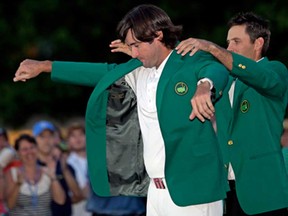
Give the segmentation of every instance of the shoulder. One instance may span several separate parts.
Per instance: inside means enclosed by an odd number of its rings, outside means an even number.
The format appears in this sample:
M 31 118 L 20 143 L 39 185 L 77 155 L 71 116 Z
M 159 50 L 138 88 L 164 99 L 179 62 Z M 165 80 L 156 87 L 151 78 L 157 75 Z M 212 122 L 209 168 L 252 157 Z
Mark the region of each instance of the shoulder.
M 67 161 L 70 165 L 70 163 L 75 163 L 76 162 L 78 157 L 77 156 L 75 152 L 71 152 L 68 157 L 67 160 Z
M 268 58 L 264 58 L 263 62 L 264 64 L 268 64 L 274 67 L 276 67 L 281 70 L 286 71 L 287 71 L 287 68 L 285 64 L 280 61 L 276 60 L 268 60 Z
M 270 74 L 275 74 L 275 76 L 276 78 L 281 80 L 281 82 L 286 83 L 288 82 L 288 71 L 286 65 L 280 61 L 276 60 L 270 60 L 266 57 L 263 58 L 263 59 L 257 62 L 258 68 L 259 68 L 263 71 L 270 72 Z
M 193 65 L 199 65 L 216 64 L 221 64 L 214 56 L 207 52 L 200 50 L 199 50 L 192 56 L 191 56 L 188 54 L 184 55 L 186 56 L 182 56 L 178 54 L 175 54 L 179 56 L 177 57 L 180 58 L 185 62 L 183 63 L 187 64 L 193 63 Z

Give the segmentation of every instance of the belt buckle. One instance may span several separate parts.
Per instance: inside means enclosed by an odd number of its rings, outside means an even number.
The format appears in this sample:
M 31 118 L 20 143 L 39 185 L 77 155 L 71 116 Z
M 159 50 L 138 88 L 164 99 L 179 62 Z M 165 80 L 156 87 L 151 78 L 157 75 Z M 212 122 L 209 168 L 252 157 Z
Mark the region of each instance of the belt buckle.
M 157 189 L 165 189 L 165 185 L 162 179 L 163 178 L 153 178 L 154 183 Z

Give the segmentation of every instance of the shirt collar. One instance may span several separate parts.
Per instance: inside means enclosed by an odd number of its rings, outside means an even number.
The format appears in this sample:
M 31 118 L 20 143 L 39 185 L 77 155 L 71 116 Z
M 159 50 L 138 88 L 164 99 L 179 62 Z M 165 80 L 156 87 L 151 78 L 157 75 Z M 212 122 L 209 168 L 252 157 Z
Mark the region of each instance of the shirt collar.
M 259 62 L 265 58 L 263 56 L 262 58 L 256 61 L 257 62 Z
M 172 50 L 168 55 L 163 61 L 160 65 L 156 70 L 158 72 L 162 72 L 166 63 L 168 60 L 172 52 Z

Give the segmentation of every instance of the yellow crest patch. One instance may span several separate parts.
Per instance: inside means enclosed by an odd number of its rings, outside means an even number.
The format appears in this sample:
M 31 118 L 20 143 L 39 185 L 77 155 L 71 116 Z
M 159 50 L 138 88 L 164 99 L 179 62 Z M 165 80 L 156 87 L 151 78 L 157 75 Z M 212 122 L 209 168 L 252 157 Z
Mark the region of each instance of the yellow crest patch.
M 241 103 L 240 107 L 240 111 L 243 113 L 249 112 L 248 111 L 250 107 L 250 102 L 249 104 L 248 100 L 243 100 Z
M 185 95 L 188 91 L 188 87 L 186 83 L 182 82 L 178 82 L 175 86 L 175 90 L 176 94 L 181 95 Z

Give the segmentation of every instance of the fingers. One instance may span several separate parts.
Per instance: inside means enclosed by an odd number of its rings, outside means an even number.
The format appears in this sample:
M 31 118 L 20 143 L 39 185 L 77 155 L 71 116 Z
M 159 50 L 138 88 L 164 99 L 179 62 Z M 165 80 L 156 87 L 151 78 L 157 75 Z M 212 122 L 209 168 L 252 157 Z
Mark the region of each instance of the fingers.
M 213 104 L 209 101 L 204 100 L 202 101 L 197 101 L 194 97 L 191 101 L 191 102 L 193 109 L 189 117 L 190 120 L 193 120 L 195 117 L 198 118 L 201 122 L 205 122 L 205 119 L 209 119 L 210 120 L 214 115 L 215 110 Z
M 48 175 L 51 179 L 55 179 L 56 177 L 55 169 L 52 169 L 48 167 L 44 167 L 43 166 L 42 171 Z
M 206 101 L 207 109 L 213 113 L 208 112 L 211 114 L 209 116 L 211 117 L 209 118 L 210 120 L 212 116 L 213 118 L 215 111 L 215 109 L 212 102 L 210 98 L 208 99 L 210 100 Z
M 196 117 L 197 118 L 202 122 L 205 122 L 206 119 L 210 120 L 212 120 L 210 119 L 214 117 L 214 112 L 207 106 L 202 106 L 201 108 L 200 106 L 198 110 L 193 109 L 193 110 L 190 115 L 189 118 L 191 120 L 192 120 Z
M 24 66 L 20 64 L 19 68 L 18 69 L 15 74 L 14 78 L 13 79 L 14 82 L 22 81 L 24 82 L 29 78 L 27 73 L 24 71 L 26 69 L 23 69 Z
M 117 39 L 113 41 L 109 44 L 113 44 L 111 45 L 116 44 L 122 43 L 120 39 Z
M 131 56 L 131 51 L 128 46 L 128 45 L 124 43 L 119 39 L 112 41 L 109 46 L 110 46 L 111 50 L 111 52 L 115 53 L 116 52 L 121 52 L 126 54 L 130 56 Z
M 206 121 L 205 120 L 204 115 L 203 117 L 198 109 L 198 106 L 196 102 L 194 102 L 196 101 L 192 99 L 191 102 L 193 109 L 191 115 L 189 117 L 190 120 L 192 120 L 196 117 L 202 122 Z
M 196 116 L 196 115 L 193 109 L 189 117 L 190 120 L 193 120 Z M 203 122 L 202 119 L 201 121 Z M 199 120 L 200 120 L 200 119 L 199 118 Z
M 21 62 L 17 70 L 13 79 L 14 82 L 21 81 L 25 82 L 28 78 L 29 79 L 28 73 L 25 71 L 28 71 L 28 67 L 27 69 L 26 65 L 29 61 L 27 60 L 25 60 Z
M 196 117 L 202 122 L 204 122 L 206 118 L 210 120 L 214 115 L 215 109 L 211 99 L 210 83 L 206 81 L 198 85 L 195 93 L 191 100 L 192 110 L 192 112 L 189 117 L 191 120 L 195 118 Z
M 26 79 L 22 79 L 15 77 L 13 78 L 13 82 L 18 82 L 19 81 L 26 82 Z
M 29 79 L 29 75 L 25 72 L 21 70 L 18 69 L 16 73 L 15 74 L 14 78 L 13 79 L 14 82 L 23 81 L 21 82 L 26 82 L 27 79 Z
M 190 52 L 190 56 L 194 55 L 194 53 L 198 50 L 196 46 L 196 40 L 193 38 L 189 38 L 179 43 L 177 47 L 175 48 L 177 51 L 177 53 L 182 55 L 183 56 Z
M 123 50 L 124 50 L 126 46 L 120 39 L 115 39 L 117 40 L 112 41 L 109 46 L 110 46 L 111 49 L 112 47 L 111 52 L 123 52 Z
M 14 77 L 13 80 L 15 82 L 21 81 L 24 82 L 29 79 L 32 78 L 32 74 L 31 69 L 29 69 L 29 68 L 25 66 L 27 65 L 21 63 L 17 71 L 16 72 Z M 29 74 L 28 70 L 29 71 L 31 72 Z

